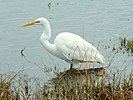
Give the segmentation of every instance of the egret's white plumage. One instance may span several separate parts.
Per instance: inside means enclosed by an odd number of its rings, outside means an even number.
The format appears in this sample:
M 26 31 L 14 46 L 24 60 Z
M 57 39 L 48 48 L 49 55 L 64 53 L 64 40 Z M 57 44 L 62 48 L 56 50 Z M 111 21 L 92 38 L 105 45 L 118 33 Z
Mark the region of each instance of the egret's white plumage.
M 67 32 L 63 32 L 57 35 L 55 39 L 54 44 L 51 44 L 48 40 L 50 39 L 51 35 L 51 30 L 50 25 L 47 19 L 43 18 L 40 18 L 36 19 L 36 20 L 26 24 L 21 25 L 23 26 L 27 26 L 37 24 L 43 25 L 44 29 L 43 33 L 41 34 L 40 41 L 42 45 L 48 52 L 57 57 L 64 60 L 72 65 L 73 63 L 84 62 L 93 62 L 104 63 L 105 61 L 104 57 L 100 54 L 98 50 L 91 44 L 85 40 L 81 37 L 72 33 Z

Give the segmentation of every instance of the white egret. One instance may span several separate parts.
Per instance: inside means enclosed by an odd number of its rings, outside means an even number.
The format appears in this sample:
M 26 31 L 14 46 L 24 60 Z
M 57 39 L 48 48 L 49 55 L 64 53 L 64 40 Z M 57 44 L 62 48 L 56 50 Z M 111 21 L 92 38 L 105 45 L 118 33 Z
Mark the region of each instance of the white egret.
M 57 35 L 55 39 L 54 44 L 51 44 L 48 40 L 50 39 L 51 35 L 51 28 L 48 20 L 44 18 L 39 18 L 35 20 L 26 24 L 21 25 L 24 26 L 37 25 L 35 24 L 42 25 L 44 28 L 42 35 L 41 33 L 40 41 L 42 45 L 48 52 L 57 57 L 61 59 L 66 61 L 66 62 L 70 63 L 71 67 L 70 67 L 71 69 L 74 63 L 78 63 L 80 62 L 82 63 L 87 62 L 91 62 L 104 63 L 105 61 L 105 59 L 104 58 L 94 46 L 85 40 L 81 37 L 75 34 L 68 32 L 63 32 Z

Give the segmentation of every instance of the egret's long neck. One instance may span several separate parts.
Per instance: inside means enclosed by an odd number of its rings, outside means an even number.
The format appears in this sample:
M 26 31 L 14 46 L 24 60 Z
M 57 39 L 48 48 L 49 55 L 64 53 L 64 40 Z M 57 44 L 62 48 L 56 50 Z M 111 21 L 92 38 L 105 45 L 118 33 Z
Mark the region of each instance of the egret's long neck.
M 48 24 L 44 26 L 44 30 L 42 34 L 41 33 L 40 41 L 42 45 L 46 50 L 54 55 L 56 54 L 53 54 L 55 50 L 55 45 L 50 43 L 48 40 L 50 39 L 51 35 L 51 31 L 49 23 Z
M 44 25 L 44 29 L 42 34 L 41 37 L 42 37 L 46 40 L 49 40 L 51 36 L 51 28 L 49 22 Z

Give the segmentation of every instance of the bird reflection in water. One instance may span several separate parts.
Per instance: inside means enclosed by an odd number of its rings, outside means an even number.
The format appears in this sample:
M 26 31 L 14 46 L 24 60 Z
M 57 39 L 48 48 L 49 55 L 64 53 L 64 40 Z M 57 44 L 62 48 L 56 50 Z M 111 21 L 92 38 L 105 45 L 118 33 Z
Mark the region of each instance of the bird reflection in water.
M 65 88 L 67 87 L 72 88 L 74 84 L 80 86 L 78 87 L 84 86 L 82 85 L 86 83 L 89 84 L 94 84 L 100 81 L 100 79 L 101 79 L 104 72 L 104 68 L 97 68 L 83 69 L 79 69 L 81 70 L 75 69 L 74 68 L 72 69 L 66 70 L 62 72 L 58 73 L 56 73 L 56 77 L 53 78 L 49 80 L 48 84 L 44 86 L 48 87 L 50 87 L 46 89 L 50 89 L 50 90 L 55 87 L 58 91 L 57 87 L 58 88 Z

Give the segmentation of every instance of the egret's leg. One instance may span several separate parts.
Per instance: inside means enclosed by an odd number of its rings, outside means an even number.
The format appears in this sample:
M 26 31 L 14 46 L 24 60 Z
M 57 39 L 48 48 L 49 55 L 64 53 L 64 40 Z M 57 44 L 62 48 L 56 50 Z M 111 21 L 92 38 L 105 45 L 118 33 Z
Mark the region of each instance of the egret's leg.
M 70 70 L 73 69 L 73 64 L 70 64 Z

